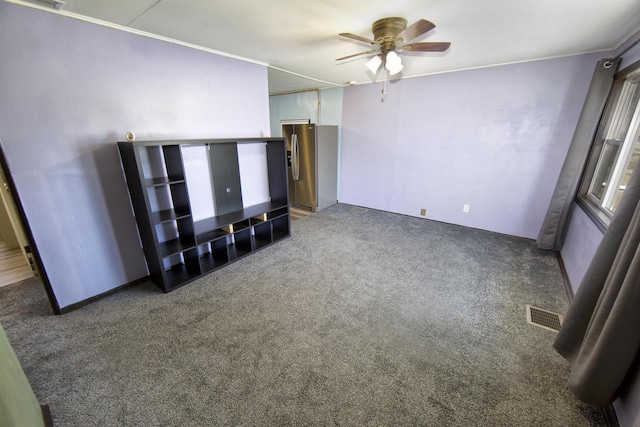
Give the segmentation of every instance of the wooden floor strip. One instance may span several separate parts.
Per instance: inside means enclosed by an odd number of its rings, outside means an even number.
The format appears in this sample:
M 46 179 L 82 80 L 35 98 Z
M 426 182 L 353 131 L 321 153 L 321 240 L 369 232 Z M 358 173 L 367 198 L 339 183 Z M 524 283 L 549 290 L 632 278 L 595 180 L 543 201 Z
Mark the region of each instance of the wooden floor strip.
M 290 215 L 292 220 L 297 220 L 303 218 L 312 214 L 313 212 L 309 210 L 302 209 L 291 206 L 290 207 Z
M 20 249 L 12 249 L 7 247 L 6 243 L 0 241 L 0 287 L 10 285 L 27 279 L 33 276 L 33 272 L 24 257 Z

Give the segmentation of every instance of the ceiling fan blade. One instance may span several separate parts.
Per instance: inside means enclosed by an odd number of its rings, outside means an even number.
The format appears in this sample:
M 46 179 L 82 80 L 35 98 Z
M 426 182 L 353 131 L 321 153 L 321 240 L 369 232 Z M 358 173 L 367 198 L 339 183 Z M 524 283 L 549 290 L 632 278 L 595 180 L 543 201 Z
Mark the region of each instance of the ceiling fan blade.
M 336 59 L 336 61 L 343 60 L 351 58 L 362 55 L 370 54 L 375 52 L 374 50 L 370 50 L 368 51 L 362 52 L 339 58 Z
M 369 44 L 375 44 L 375 41 L 364 37 L 349 33 L 341 33 L 338 35 L 344 37 L 363 42 Z
M 434 23 L 423 19 L 420 19 L 413 24 L 408 27 L 397 36 L 405 41 L 410 41 L 436 27 Z
M 449 42 L 427 42 L 423 43 L 416 43 L 403 45 L 401 49 L 409 51 L 432 52 L 441 52 L 445 51 L 450 47 L 451 43 Z

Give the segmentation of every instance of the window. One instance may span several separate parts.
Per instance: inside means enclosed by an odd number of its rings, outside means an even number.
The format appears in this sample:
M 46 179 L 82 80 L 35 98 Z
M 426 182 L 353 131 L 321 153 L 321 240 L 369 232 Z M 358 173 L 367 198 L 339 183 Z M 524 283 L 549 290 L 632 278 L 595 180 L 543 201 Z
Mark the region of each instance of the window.
M 580 193 L 582 201 L 586 203 L 588 208 L 606 225 L 615 211 L 632 171 L 640 158 L 640 68 L 616 80 L 595 140 Z

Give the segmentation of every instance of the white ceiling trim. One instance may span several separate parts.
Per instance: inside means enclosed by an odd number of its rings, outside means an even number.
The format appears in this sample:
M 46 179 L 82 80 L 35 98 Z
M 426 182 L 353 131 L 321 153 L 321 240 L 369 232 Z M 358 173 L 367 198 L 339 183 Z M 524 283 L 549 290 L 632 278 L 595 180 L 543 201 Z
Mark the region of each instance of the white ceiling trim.
M 618 43 L 614 46 L 613 50 L 617 50 L 630 40 L 633 36 L 640 33 L 640 25 L 639 25 L 633 30 L 625 37 Z
M 279 71 L 292 75 L 314 81 L 326 84 L 331 86 L 338 87 L 342 87 L 346 85 L 326 81 L 301 74 L 297 73 L 284 69 L 269 65 L 270 68 Z M 310 89 L 313 90 L 315 89 Z
M 553 56 L 530 59 L 486 65 L 450 70 L 434 72 L 402 77 L 403 80 L 418 77 L 452 73 L 466 71 L 489 68 L 512 65 L 533 62 L 548 60 L 558 59 L 576 56 L 598 53 L 609 52 L 613 53 L 614 49 L 600 49 L 602 50 L 597 50 L 578 53 L 573 54 Z M 364 82 L 360 83 L 356 83 L 355 85 L 365 84 L 369 84 L 373 82 Z M 379 82 L 377 81 L 372 83 Z
M 263 66 L 269 66 L 269 64 L 259 61 L 217 50 L 186 42 L 135 29 L 94 18 L 89 17 L 62 10 L 56 10 L 51 7 L 42 6 L 20 0 L 4 0 L 4 1 L 39 10 L 99 25 L 105 27 L 162 41 L 198 50 L 223 56 Z

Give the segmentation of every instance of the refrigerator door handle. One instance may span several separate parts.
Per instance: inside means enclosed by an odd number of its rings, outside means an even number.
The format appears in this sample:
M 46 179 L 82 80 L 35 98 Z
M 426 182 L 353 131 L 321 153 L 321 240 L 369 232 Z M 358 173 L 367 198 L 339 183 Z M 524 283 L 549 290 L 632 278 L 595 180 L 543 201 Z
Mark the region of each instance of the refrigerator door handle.
M 292 136 L 292 154 L 293 166 L 292 170 L 293 174 L 293 179 L 297 181 L 299 178 L 299 154 L 298 135 L 294 133 Z

